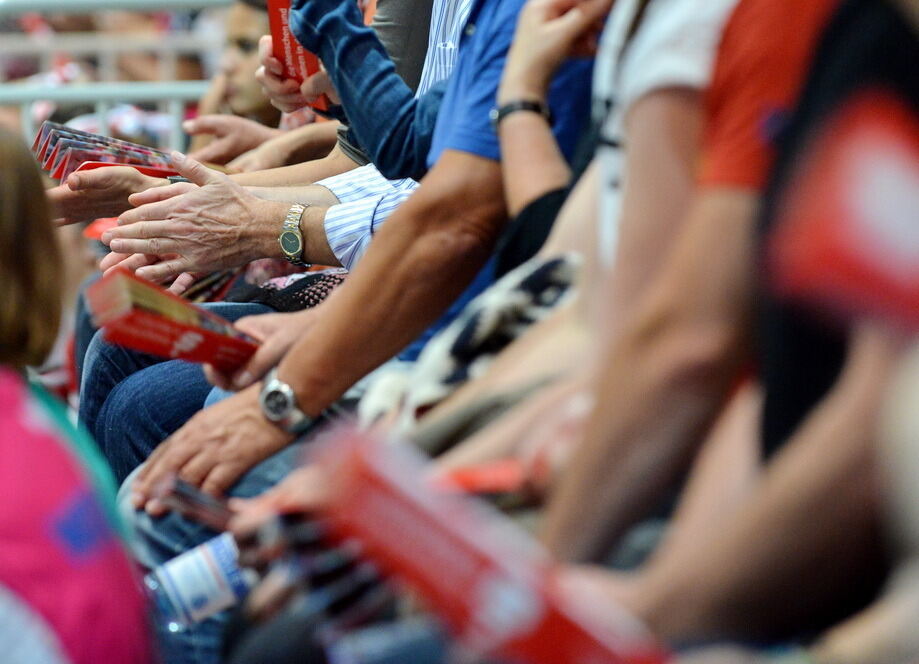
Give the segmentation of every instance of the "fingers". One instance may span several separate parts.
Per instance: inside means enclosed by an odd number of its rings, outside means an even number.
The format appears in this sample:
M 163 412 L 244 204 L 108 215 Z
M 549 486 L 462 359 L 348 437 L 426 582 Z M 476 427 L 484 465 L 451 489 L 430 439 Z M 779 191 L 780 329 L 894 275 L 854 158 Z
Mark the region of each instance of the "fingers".
M 193 183 L 202 186 L 212 183 L 222 182 L 226 180 L 226 176 L 216 170 L 210 169 L 204 166 L 196 160 L 177 151 L 172 151 L 171 156 L 172 164 L 179 174 L 187 178 Z
M 137 276 L 153 282 L 158 283 L 173 279 L 182 273 L 191 271 L 192 267 L 189 265 L 189 261 L 183 257 L 178 257 L 173 259 L 164 261 L 151 265 L 140 268 L 136 271 Z
M 100 189 L 104 189 L 112 186 L 116 173 L 114 173 L 117 169 L 113 167 L 106 167 L 88 171 L 84 171 L 71 173 L 66 180 L 66 184 L 72 191 Z
M 164 506 L 157 500 L 152 500 L 152 489 L 161 481 L 170 474 L 176 474 L 197 452 L 199 448 L 187 444 L 187 431 L 191 422 L 156 448 L 142 468 L 134 482 L 131 499 L 133 504 L 136 508 L 144 508 L 150 513 L 154 515 L 160 514 L 166 511 Z
M 279 77 L 283 76 L 283 65 L 273 54 L 273 40 L 271 35 L 265 35 L 260 38 L 258 46 L 259 58 L 260 64 L 273 74 Z
M 236 143 L 233 138 L 228 136 L 218 138 L 212 141 L 207 145 L 188 156 L 196 160 L 213 164 L 223 164 L 236 155 L 237 151 Z
M 153 264 L 159 260 L 158 256 L 139 254 L 130 255 L 124 254 L 113 253 L 107 255 L 100 263 L 100 269 L 103 270 L 103 276 L 107 276 L 109 273 L 117 268 L 127 269 L 133 272 L 142 267 Z
M 277 343 L 270 339 L 259 347 L 243 368 L 233 376 L 233 389 L 241 390 L 251 385 L 264 376 L 268 371 L 279 363 L 290 344 Z
M 130 239 L 148 239 L 165 238 L 176 233 L 177 228 L 180 224 L 160 218 L 156 220 L 141 221 L 110 228 L 103 232 L 100 240 L 118 253 L 142 253 L 159 254 L 165 252 L 153 251 L 139 251 L 125 250 L 111 246 L 113 242 Z
M 183 122 L 182 127 L 185 132 L 191 135 L 204 134 L 210 134 L 220 136 L 225 135 L 230 125 L 225 116 L 220 114 L 211 114 L 202 116 Z
M 151 202 L 142 204 L 132 209 L 127 210 L 120 215 L 117 222 L 120 227 L 143 221 L 163 220 L 169 218 L 171 212 L 175 209 L 176 201 L 171 200 L 184 192 L 178 192 L 173 196 L 165 200 L 155 200 L 156 195 L 153 196 L 154 200 Z M 164 187 L 164 189 L 170 189 L 174 186 L 179 186 L 185 183 L 179 183 L 168 187 Z M 195 188 L 194 185 L 189 185 Z
M 244 472 L 245 468 L 242 464 L 225 461 L 223 463 L 219 463 L 211 469 L 207 476 L 201 484 L 201 489 L 206 493 L 216 496 L 221 496 L 229 489 Z
M 331 91 L 331 82 L 326 72 L 321 71 L 306 78 L 300 86 L 300 92 L 304 100 L 309 104 L 314 102 L 323 95 Z
M 170 286 L 168 290 L 176 295 L 180 295 L 187 291 L 189 287 L 195 283 L 196 279 L 196 275 L 186 272 L 181 274 L 180 274 Z
M 170 185 L 155 187 L 130 195 L 128 199 L 129 203 L 136 208 L 145 205 L 170 199 L 185 193 L 198 187 L 192 184 L 182 182 L 178 182 Z
M 233 390 L 233 388 L 231 376 L 226 375 L 210 364 L 206 364 L 202 366 L 204 374 L 209 383 L 223 390 Z
M 234 323 L 234 327 L 240 331 L 254 338 L 260 342 L 264 342 L 275 331 L 285 323 L 282 322 L 290 318 L 282 314 L 263 314 L 261 315 L 247 316 L 240 319 Z

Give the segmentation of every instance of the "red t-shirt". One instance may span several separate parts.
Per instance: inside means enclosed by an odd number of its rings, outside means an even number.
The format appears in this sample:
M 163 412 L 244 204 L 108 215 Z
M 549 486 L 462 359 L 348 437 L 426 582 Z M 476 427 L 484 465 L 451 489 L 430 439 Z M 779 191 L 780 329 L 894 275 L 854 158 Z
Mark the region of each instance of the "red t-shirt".
M 712 83 L 706 95 L 706 125 L 703 136 L 702 155 L 698 180 L 702 186 L 734 186 L 762 190 L 775 156 L 775 140 L 794 106 L 804 81 L 819 37 L 839 0 L 741 0 L 726 26 L 718 52 Z

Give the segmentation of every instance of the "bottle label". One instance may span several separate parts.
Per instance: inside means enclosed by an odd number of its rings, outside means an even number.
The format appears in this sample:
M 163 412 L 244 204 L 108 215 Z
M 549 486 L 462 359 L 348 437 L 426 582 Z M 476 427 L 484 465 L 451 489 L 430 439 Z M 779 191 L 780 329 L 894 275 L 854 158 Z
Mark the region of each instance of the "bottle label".
M 181 621 L 187 624 L 196 623 L 235 604 L 248 593 L 251 584 L 238 563 L 238 550 L 231 533 L 224 533 L 162 565 L 157 572 L 163 589 L 171 600 Z

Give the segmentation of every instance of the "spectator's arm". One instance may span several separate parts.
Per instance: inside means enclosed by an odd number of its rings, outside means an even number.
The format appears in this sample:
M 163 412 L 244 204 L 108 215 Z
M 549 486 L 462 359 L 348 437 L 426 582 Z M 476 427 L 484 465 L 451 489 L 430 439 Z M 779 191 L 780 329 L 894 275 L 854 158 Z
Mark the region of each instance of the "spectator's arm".
M 315 122 L 281 133 L 258 146 L 240 155 L 228 163 L 228 169 L 246 173 L 282 167 L 288 165 L 299 164 L 327 157 L 335 147 L 339 123 L 335 121 L 328 122 Z
M 685 229 L 655 282 L 649 286 L 599 359 L 597 405 L 587 425 L 586 435 L 552 498 L 543 539 L 558 556 L 569 559 L 596 558 L 631 524 L 645 513 L 687 463 L 692 449 L 719 411 L 744 357 L 747 309 L 753 284 L 753 229 L 757 198 L 754 194 L 737 190 L 713 190 L 700 193 L 691 208 Z
M 278 375 L 295 389 L 301 408 L 314 416 L 346 391 L 355 381 L 398 352 L 434 321 L 471 281 L 485 261 L 506 218 L 497 163 L 465 152 L 447 150 L 411 197 L 392 216 L 380 230 L 358 267 L 321 307 L 323 325 L 312 327 L 281 363 Z
M 358 164 L 348 157 L 337 144 L 330 153 L 324 158 L 298 164 L 248 173 L 235 174 L 230 176 L 235 182 L 244 186 L 265 187 L 308 185 L 317 181 L 340 174 L 358 167 Z
M 291 27 L 300 44 L 320 57 L 341 99 L 352 133 L 374 163 L 385 176 L 391 178 L 413 177 L 418 180 L 425 171 L 433 124 L 445 87 L 445 82 L 436 85 L 423 96 L 416 99 L 411 90 L 396 73 L 394 65 L 374 31 L 363 24 L 363 19 L 356 3 L 344 3 L 327 0 L 311 0 L 294 2 L 291 13 Z
M 847 363 L 835 387 L 797 431 L 768 468 L 757 491 L 714 536 L 691 542 L 657 561 L 632 603 L 639 615 L 663 638 L 686 641 L 725 637 L 758 638 L 764 635 L 798 633 L 812 626 L 805 621 L 832 608 L 855 593 L 873 590 L 879 579 L 873 573 L 884 568 L 880 534 L 881 496 L 877 473 L 877 415 L 890 378 L 900 357 L 898 341 L 884 330 L 865 326 L 855 332 Z

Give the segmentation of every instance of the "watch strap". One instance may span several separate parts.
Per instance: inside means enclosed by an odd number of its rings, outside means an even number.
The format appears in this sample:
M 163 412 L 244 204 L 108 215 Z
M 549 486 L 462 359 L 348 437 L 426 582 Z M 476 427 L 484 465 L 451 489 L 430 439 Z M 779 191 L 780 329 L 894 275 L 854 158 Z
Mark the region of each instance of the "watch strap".
M 285 259 L 294 265 L 303 266 L 308 264 L 302 260 L 304 244 L 300 224 L 303 215 L 309 204 L 294 203 L 288 210 L 282 223 L 282 227 L 279 239 Z M 284 249 L 284 245 L 281 240 L 285 232 L 292 232 L 296 233 L 300 240 L 300 250 L 299 255 L 291 255 Z
M 495 131 L 506 117 L 517 112 L 532 112 L 543 116 L 550 125 L 553 123 L 553 118 L 550 110 L 546 104 L 540 101 L 528 100 L 515 100 L 502 105 L 492 110 L 490 114 L 491 121 Z

